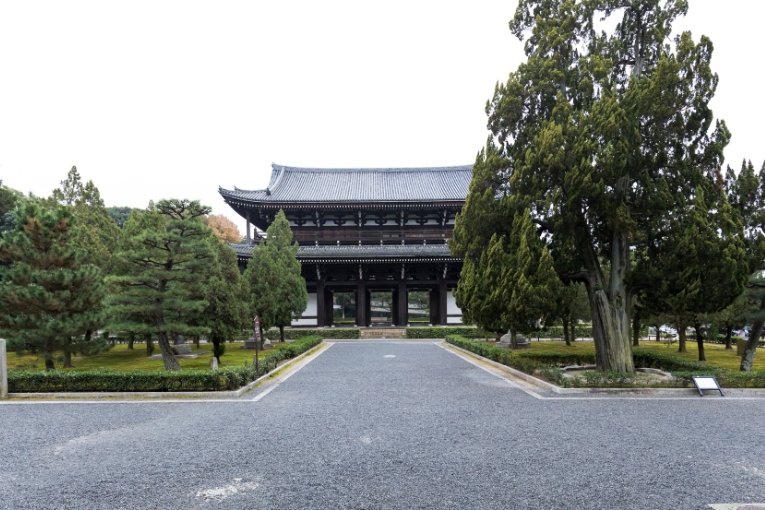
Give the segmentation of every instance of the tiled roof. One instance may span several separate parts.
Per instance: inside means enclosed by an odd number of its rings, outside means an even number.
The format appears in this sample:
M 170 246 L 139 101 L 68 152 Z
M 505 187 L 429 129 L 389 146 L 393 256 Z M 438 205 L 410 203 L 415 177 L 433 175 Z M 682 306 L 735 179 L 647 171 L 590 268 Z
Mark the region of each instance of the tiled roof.
M 429 244 L 425 245 L 413 244 L 406 245 L 340 245 L 302 246 L 298 248 L 297 259 L 304 261 L 346 261 L 351 262 L 367 260 L 383 260 L 398 261 L 410 259 L 423 260 L 447 259 L 454 260 L 460 260 L 450 254 L 447 244 Z M 247 258 L 251 257 L 256 246 L 244 244 L 231 244 L 232 248 L 236 251 L 239 256 Z
M 289 167 L 273 164 L 270 182 L 266 190 L 218 189 L 225 200 L 277 203 L 292 202 L 356 202 L 464 201 L 472 175 L 472 166 L 429 168 L 377 168 L 355 169 L 326 169 Z

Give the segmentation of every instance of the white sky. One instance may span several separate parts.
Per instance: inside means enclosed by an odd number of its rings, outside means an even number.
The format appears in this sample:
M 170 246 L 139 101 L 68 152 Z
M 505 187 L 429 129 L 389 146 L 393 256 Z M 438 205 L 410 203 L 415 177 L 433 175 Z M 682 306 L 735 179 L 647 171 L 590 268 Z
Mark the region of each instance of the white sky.
M 244 222 L 219 198 L 217 187 L 265 188 L 272 162 L 295 166 L 342 167 L 434 166 L 472 164 L 487 135 L 484 106 L 498 80 L 503 81 L 522 59 L 521 45 L 506 28 L 517 3 L 513 0 L 396 0 L 152 1 L 5 0 L 0 3 L 0 178 L 9 187 L 46 196 L 75 164 L 84 180 L 93 179 L 108 205 L 146 206 L 150 199 L 195 198 L 234 219 L 241 230 Z M 765 157 L 761 126 L 765 115 L 762 58 L 765 48 L 762 26 L 765 4 L 759 0 L 690 0 L 690 14 L 681 24 L 697 37 L 708 34 L 716 46 L 713 66 L 721 81 L 712 106 L 734 134 L 725 157 L 736 170 L 745 156 L 758 168 Z

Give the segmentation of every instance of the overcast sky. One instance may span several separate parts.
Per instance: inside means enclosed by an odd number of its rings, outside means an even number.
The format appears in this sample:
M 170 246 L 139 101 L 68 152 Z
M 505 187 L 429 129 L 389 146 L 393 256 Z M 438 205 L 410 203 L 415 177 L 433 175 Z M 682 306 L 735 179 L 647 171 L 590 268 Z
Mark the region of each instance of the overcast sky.
M 84 180 L 93 179 L 108 205 L 146 206 L 150 199 L 195 198 L 236 220 L 241 230 L 244 222 L 219 198 L 217 187 L 265 188 L 272 162 L 291 166 L 346 167 L 442 166 L 472 163 L 487 136 L 484 106 L 494 88 L 522 59 L 521 45 L 506 28 L 516 4 L 515 0 L 390 0 L 166 1 L 0 1 L 0 177 L 7 186 L 47 196 L 76 164 Z M 734 135 L 725 159 L 737 170 L 743 157 L 753 160 L 757 169 L 765 158 L 762 56 L 765 52 L 762 22 L 765 6 L 761 0 L 690 0 L 690 12 L 681 27 L 710 36 L 716 48 L 712 66 L 721 79 L 713 105 L 716 116 L 725 120 Z

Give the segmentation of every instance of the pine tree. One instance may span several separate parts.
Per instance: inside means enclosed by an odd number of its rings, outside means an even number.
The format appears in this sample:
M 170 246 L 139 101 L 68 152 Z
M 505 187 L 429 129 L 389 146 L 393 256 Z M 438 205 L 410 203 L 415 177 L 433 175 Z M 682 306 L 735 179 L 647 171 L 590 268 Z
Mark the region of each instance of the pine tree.
M 209 231 L 202 222 L 202 217 L 211 210 L 195 201 L 170 199 L 159 201 L 153 208 L 132 218 L 134 223 L 122 231 L 125 235 L 116 257 L 117 275 L 110 279 L 115 288 L 110 304 L 113 320 L 110 330 L 130 332 L 157 338 L 166 370 L 178 370 L 180 366 L 169 343 L 179 335 L 198 335 L 210 331 L 207 327 L 194 324 L 194 317 L 205 309 L 205 286 L 209 276 L 209 264 L 213 256 L 209 243 Z
M 97 187 L 90 180 L 83 184 L 79 173 L 76 167 L 72 167 L 65 180 L 61 181 L 60 187 L 53 190 L 50 201 L 72 208 L 73 213 L 76 220 L 73 229 L 72 239 L 82 252 L 85 262 L 94 264 L 100 268 L 103 274 L 109 274 L 112 255 L 115 249 L 119 231 L 116 224 L 109 215 Z M 64 347 L 65 367 L 71 366 L 71 353 L 79 349 L 74 344 L 81 339 L 73 338 L 71 344 Z M 83 340 L 84 344 L 93 348 L 100 343 L 102 348 L 106 342 L 95 342 L 93 338 L 94 331 L 88 330 Z
M 73 240 L 73 217 L 70 209 L 58 206 L 47 206 L 36 201 L 26 201 L 18 210 L 15 230 L 2 234 L 0 241 L 0 259 L 11 265 L 0 270 L 0 326 L 17 349 L 33 348 L 44 356 L 46 371 L 54 368 L 54 351 L 65 347 L 70 354 L 73 350 L 88 351 L 90 346 L 88 342 L 79 341 L 87 332 L 96 330 L 102 323 L 102 303 L 105 293 L 101 272 L 97 266 L 83 262 L 83 257 Z
M 250 288 L 250 301 L 252 314 L 259 314 L 264 327 L 278 327 L 280 331 L 280 340 L 284 342 L 284 327 L 290 324 L 293 318 L 298 317 L 305 310 L 307 303 L 307 291 L 304 278 L 302 278 L 300 264 L 296 257 L 298 246 L 293 238 L 286 215 L 280 210 L 266 232 L 266 239 L 258 246 L 248 264 L 244 277 Z

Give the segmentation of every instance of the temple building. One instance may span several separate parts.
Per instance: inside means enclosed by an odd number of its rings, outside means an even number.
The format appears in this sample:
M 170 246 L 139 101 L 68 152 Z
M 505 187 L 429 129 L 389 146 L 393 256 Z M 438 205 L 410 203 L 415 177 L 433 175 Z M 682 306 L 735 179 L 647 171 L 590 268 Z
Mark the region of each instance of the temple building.
M 246 222 L 246 243 L 234 245 L 241 265 L 245 264 L 257 247 L 261 232 L 266 230 L 280 209 L 286 214 L 299 247 L 298 256 L 309 295 L 307 308 L 294 326 L 388 326 L 461 324 L 461 313 L 453 297 L 462 261 L 451 255 L 447 243 L 452 235 L 455 217 L 464 204 L 472 174 L 472 166 L 432 168 L 350 169 L 295 168 L 273 164 L 269 185 L 263 190 L 219 189 L 221 196 Z

